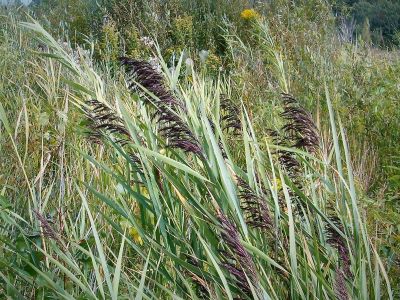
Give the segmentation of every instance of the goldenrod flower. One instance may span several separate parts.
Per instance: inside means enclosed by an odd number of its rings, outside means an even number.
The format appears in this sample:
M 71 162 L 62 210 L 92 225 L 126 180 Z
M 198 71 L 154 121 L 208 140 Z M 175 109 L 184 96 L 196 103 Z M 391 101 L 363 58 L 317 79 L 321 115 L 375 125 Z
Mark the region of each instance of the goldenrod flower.
M 247 21 L 258 19 L 260 15 L 253 9 L 246 9 L 242 11 L 240 17 L 245 20 L 249 20 Z

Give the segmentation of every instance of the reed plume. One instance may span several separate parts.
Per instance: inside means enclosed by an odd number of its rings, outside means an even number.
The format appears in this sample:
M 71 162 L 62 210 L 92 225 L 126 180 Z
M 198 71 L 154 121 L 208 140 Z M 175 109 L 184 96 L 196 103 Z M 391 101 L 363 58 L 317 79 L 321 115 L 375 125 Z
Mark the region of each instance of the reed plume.
M 300 106 L 297 100 L 292 96 L 288 94 L 282 94 L 282 97 L 284 105 L 284 110 L 280 115 L 288 122 L 281 128 L 287 135 L 287 136 L 293 143 L 289 146 L 297 148 L 302 149 L 310 153 L 315 153 L 319 147 L 319 139 L 320 141 L 318 130 L 314 122 L 310 113 Z
M 163 76 L 155 70 L 152 65 L 144 61 L 131 59 L 124 57 L 119 59 L 127 72 L 128 88 L 135 92 L 139 92 L 147 104 L 153 104 L 155 110 L 152 115 L 152 119 L 156 120 L 160 127 L 159 132 L 167 141 L 169 147 L 181 149 L 181 150 L 198 155 L 203 155 L 202 147 L 195 136 L 186 123 L 179 115 L 179 110 L 186 111 L 185 104 L 173 95 L 165 86 Z M 155 95 L 155 100 L 150 94 Z
M 345 275 L 350 277 L 352 274 L 350 268 L 351 264 L 350 257 L 350 252 L 345 239 L 344 239 L 334 227 L 327 223 L 326 227 L 327 243 L 334 247 L 338 252 L 339 258 L 339 262 L 342 268 Z M 342 223 L 339 218 L 335 217 L 331 217 L 330 219 L 335 226 L 342 232 L 344 232 Z
M 237 280 L 238 287 L 248 296 L 252 295 L 251 285 L 258 292 L 258 281 L 256 269 L 253 260 L 240 241 L 240 235 L 234 223 L 230 222 L 224 214 L 219 210 L 217 217 L 221 227 L 221 238 L 227 250 L 221 251 L 222 261 L 222 267 Z
M 40 213 L 39 211 L 35 210 L 33 211 L 36 217 L 40 224 L 42 231 L 44 237 L 51 239 L 55 241 L 60 245 L 63 245 L 61 238 L 59 233 L 55 231 L 55 230 L 50 224 L 50 223 L 45 216 Z
M 240 118 L 240 109 L 225 95 L 221 95 L 220 107 L 221 117 L 222 130 L 228 131 L 232 131 L 235 134 L 240 134 L 241 130 L 242 130 L 242 126 Z
M 336 297 L 337 300 L 349 300 L 349 297 L 346 285 L 346 281 L 345 276 L 342 270 L 340 269 L 336 269 L 335 273 L 334 290 Z
M 245 214 L 246 218 L 246 223 L 250 226 L 254 228 L 269 229 L 273 226 L 271 215 L 265 199 L 257 195 L 252 189 L 246 181 L 239 177 L 237 177 L 238 186 L 240 190 L 239 195 L 240 200 L 241 198 L 241 207 Z
M 104 139 L 109 139 L 111 135 L 115 135 L 114 143 L 115 143 L 122 147 L 126 146 L 132 139 L 128 130 L 127 130 L 123 121 L 118 115 L 116 111 L 105 104 L 95 99 L 86 102 L 87 106 L 84 110 L 88 121 L 89 121 L 88 127 L 89 131 L 88 132 L 89 140 L 97 144 L 102 144 Z M 127 153 L 130 159 L 130 162 L 135 171 L 141 172 L 141 162 L 139 157 L 131 149 L 127 149 Z

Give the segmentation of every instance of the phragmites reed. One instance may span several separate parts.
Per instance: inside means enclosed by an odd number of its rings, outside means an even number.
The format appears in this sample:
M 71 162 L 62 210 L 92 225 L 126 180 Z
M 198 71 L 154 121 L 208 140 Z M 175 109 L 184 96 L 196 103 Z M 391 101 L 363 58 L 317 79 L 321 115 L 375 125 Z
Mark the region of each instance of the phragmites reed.
M 278 150 L 279 156 L 279 163 L 284 167 L 288 174 L 292 179 L 296 179 L 299 176 L 300 172 L 300 164 L 297 160 L 294 154 L 291 152 L 283 150 Z
M 219 138 L 218 141 L 218 145 L 221 151 L 221 154 L 224 159 L 227 159 L 228 157 L 225 149 L 224 148 L 221 138 Z M 216 135 L 216 131 L 215 124 L 210 117 L 209 119 L 208 117 L 208 121 L 212 130 L 214 134 L 215 135 Z
M 248 184 L 248 183 L 241 178 L 237 177 L 238 186 L 240 190 L 239 195 L 241 202 L 241 207 L 245 214 L 246 218 L 246 223 L 250 226 L 254 228 L 269 229 L 273 226 L 271 215 L 265 199 L 257 195 Z
M 211 288 L 208 282 L 202 277 L 187 269 L 183 272 L 187 273 L 192 280 L 196 288 L 197 295 L 202 299 L 210 299 L 211 289 Z M 201 265 L 197 257 L 190 255 L 185 255 L 186 259 L 187 262 L 193 266 L 201 269 Z
M 85 109 L 86 117 L 88 118 L 89 122 L 88 126 L 90 130 L 89 135 L 90 140 L 96 143 L 101 143 L 103 136 L 103 132 L 107 132 L 109 134 L 118 134 L 119 138 L 115 141 L 123 146 L 130 140 L 130 136 L 128 131 L 126 129 L 122 120 L 113 109 L 109 107 L 105 104 L 95 99 L 85 102 L 89 106 Z
M 37 219 L 40 223 L 40 224 L 42 231 L 44 237 L 51 239 L 55 241 L 60 245 L 63 245 L 59 233 L 56 232 L 50 224 L 50 223 L 45 216 L 40 213 L 39 211 L 35 210 L 33 211 Z
M 282 93 L 283 109 L 281 116 L 285 121 L 285 125 L 281 129 L 281 134 L 274 130 L 270 130 L 270 135 L 275 143 L 280 146 L 297 148 L 312 154 L 315 154 L 319 148 L 319 133 L 310 113 L 300 106 L 297 100 L 291 94 Z M 278 150 L 277 152 L 279 164 L 283 167 L 295 186 L 301 190 L 302 189 L 301 178 L 301 165 L 297 159 L 295 153 L 285 150 Z M 298 210 L 298 214 L 302 217 L 304 208 L 300 200 L 290 188 L 288 191 L 291 198 L 295 199 Z
M 282 98 L 284 111 L 281 114 L 282 118 L 287 122 L 281 129 L 283 135 L 280 135 L 276 130 L 270 130 L 269 134 L 273 139 L 274 142 L 278 145 L 286 147 L 292 147 L 307 151 L 312 154 L 316 152 L 319 147 L 319 133 L 310 113 L 300 106 L 297 100 L 291 95 L 283 93 Z M 280 163 L 286 170 L 292 179 L 298 175 L 300 171 L 300 165 L 292 152 L 280 150 L 276 153 L 278 153 Z
M 235 225 L 229 221 L 222 211 L 218 211 L 217 217 L 222 229 L 221 232 L 221 237 L 227 250 L 221 251 L 222 261 L 222 267 L 237 280 L 238 287 L 248 296 L 252 295 L 251 285 L 255 291 L 258 292 L 258 280 L 255 266 L 251 257 L 241 243 L 239 233 Z
M 160 134 L 166 138 L 168 142 L 168 146 L 174 148 L 178 148 L 186 152 L 190 152 L 201 156 L 203 152 L 201 146 L 192 132 L 182 119 L 177 115 L 169 111 L 169 109 L 159 108 L 163 111 L 158 114 L 158 121 L 161 126 L 159 130 Z
M 148 95 L 142 98 L 146 99 L 155 104 L 157 108 L 161 106 L 169 106 L 175 109 L 179 107 L 186 111 L 184 103 L 174 96 L 165 86 L 163 76 L 149 63 L 145 61 L 126 58 L 121 56 L 120 61 L 125 68 L 127 74 L 128 88 L 133 91 L 140 92 L 138 93 L 149 91 L 156 97 L 150 100 L 151 95 Z
M 86 116 L 89 122 L 88 126 L 89 130 L 88 134 L 91 141 L 100 145 L 105 137 L 110 138 L 111 135 L 115 135 L 114 142 L 123 148 L 132 139 L 129 132 L 126 128 L 123 121 L 114 110 L 98 100 L 93 99 L 86 102 L 87 106 L 85 109 Z M 134 168 L 135 171 L 141 171 L 141 163 L 139 157 L 129 149 L 127 153 L 130 159 L 130 162 Z
M 145 61 L 128 59 L 123 57 L 119 59 L 125 67 L 128 77 L 128 87 L 133 91 L 137 91 L 141 92 L 142 97 L 148 104 L 153 103 L 155 110 L 151 118 L 156 120 L 160 127 L 159 133 L 167 140 L 168 147 L 182 149 L 180 150 L 202 156 L 203 152 L 197 139 L 184 120 L 179 115 L 179 110 L 186 111 L 185 104 L 173 95 L 165 86 L 163 76 L 155 70 L 153 66 Z M 152 95 L 156 96 L 153 99 Z
M 334 247 L 338 252 L 339 258 L 339 262 L 343 271 L 346 276 L 350 277 L 352 274 L 350 268 L 351 264 L 350 257 L 350 253 L 345 240 L 334 227 L 327 223 L 326 227 L 327 243 Z M 335 217 L 331 217 L 330 219 L 335 226 L 343 233 L 343 226 L 339 218 Z
M 337 300 L 349 300 L 349 297 L 346 285 L 345 275 L 341 269 L 336 269 L 335 274 L 334 290 L 336 297 Z
M 225 95 L 221 95 L 220 107 L 221 115 L 221 121 L 222 127 L 221 125 L 222 130 L 228 131 L 232 131 L 235 134 L 240 134 L 242 127 L 240 117 L 240 109 Z
M 282 96 L 284 107 L 284 111 L 280 114 L 287 122 L 282 129 L 287 135 L 287 136 L 293 143 L 291 147 L 302 149 L 310 153 L 315 153 L 319 146 L 319 139 L 320 141 L 318 130 L 312 118 L 311 114 L 301 107 L 296 99 L 292 96 L 288 94 L 282 94 Z
M 220 122 L 221 129 L 227 132 L 230 131 L 234 134 L 239 134 L 242 128 L 241 121 L 239 117 L 240 115 L 240 111 L 234 104 L 231 100 L 224 95 L 221 95 L 220 107 L 220 111 L 221 115 Z M 228 158 L 226 151 L 224 148 L 221 138 L 219 138 L 218 143 L 223 158 L 226 159 Z M 208 121 L 213 132 L 216 136 L 216 128 L 214 123 L 211 118 L 208 118 Z
M 278 156 L 278 160 L 281 166 L 285 169 L 288 174 L 292 179 L 296 179 L 300 173 L 300 165 L 295 156 L 295 154 L 289 151 L 283 150 L 279 150 L 275 152 Z M 288 147 L 286 138 L 281 135 L 278 131 L 274 130 L 268 130 L 268 134 L 272 139 L 275 144 L 280 146 L 287 147 Z

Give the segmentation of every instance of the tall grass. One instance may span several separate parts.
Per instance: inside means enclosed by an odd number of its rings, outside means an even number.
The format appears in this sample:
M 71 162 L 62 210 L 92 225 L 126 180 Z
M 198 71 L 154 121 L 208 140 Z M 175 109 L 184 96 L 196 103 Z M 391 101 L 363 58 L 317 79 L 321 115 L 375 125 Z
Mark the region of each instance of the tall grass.
M 27 109 L 22 105 L 20 115 L 25 127 L 25 144 L 21 145 L 21 121 L 13 124 L 9 112 L 13 109 L 8 102 L 0 105 L 1 139 L 11 145 L 10 154 L 25 191 L 11 190 L 5 185 L 1 192 L 0 263 L 1 293 L 9 298 L 122 299 L 196 299 L 200 298 L 221 299 L 370 299 L 393 298 L 392 289 L 385 268 L 367 232 L 363 215 L 360 211 L 346 134 L 341 122 L 333 108 L 330 97 L 334 88 L 332 82 L 320 83 L 325 90 L 324 100 L 329 110 L 330 136 L 321 139 L 312 117 L 290 93 L 290 83 L 282 53 L 271 45 L 269 54 L 278 84 L 273 87 L 276 98 L 279 122 L 268 136 L 257 136 L 250 116 L 242 103 L 234 103 L 229 98 L 232 83 L 229 78 L 210 79 L 192 71 L 190 80 L 185 79 L 182 56 L 173 68 L 169 68 L 158 52 L 161 74 L 145 61 L 123 58 L 123 66 L 114 79 L 93 65 L 90 54 L 58 43 L 37 23 L 33 21 L 20 25 L 34 37 L 45 51 L 36 51 L 35 81 L 26 88 L 30 106 L 41 105 L 34 97 L 48 101 L 55 107 L 60 124 L 51 132 L 49 141 L 57 141 L 56 152 L 46 153 L 45 119 L 39 130 L 39 174 L 29 171 L 29 144 L 32 128 Z M 11 201 L 23 197 L 21 208 Z

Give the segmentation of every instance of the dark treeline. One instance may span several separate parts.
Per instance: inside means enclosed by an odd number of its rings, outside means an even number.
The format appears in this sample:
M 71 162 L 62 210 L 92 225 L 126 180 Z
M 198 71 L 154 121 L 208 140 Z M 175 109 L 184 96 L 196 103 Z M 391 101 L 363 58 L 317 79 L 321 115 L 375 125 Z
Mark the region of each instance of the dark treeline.
M 373 44 L 381 46 L 391 46 L 400 44 L 400 1 L 396 0 L 338 0 L 334 2 L 335 12 L 348 20 L 349 26 L 353 26 L 355 34 L 363 35 L 373 43 Z

